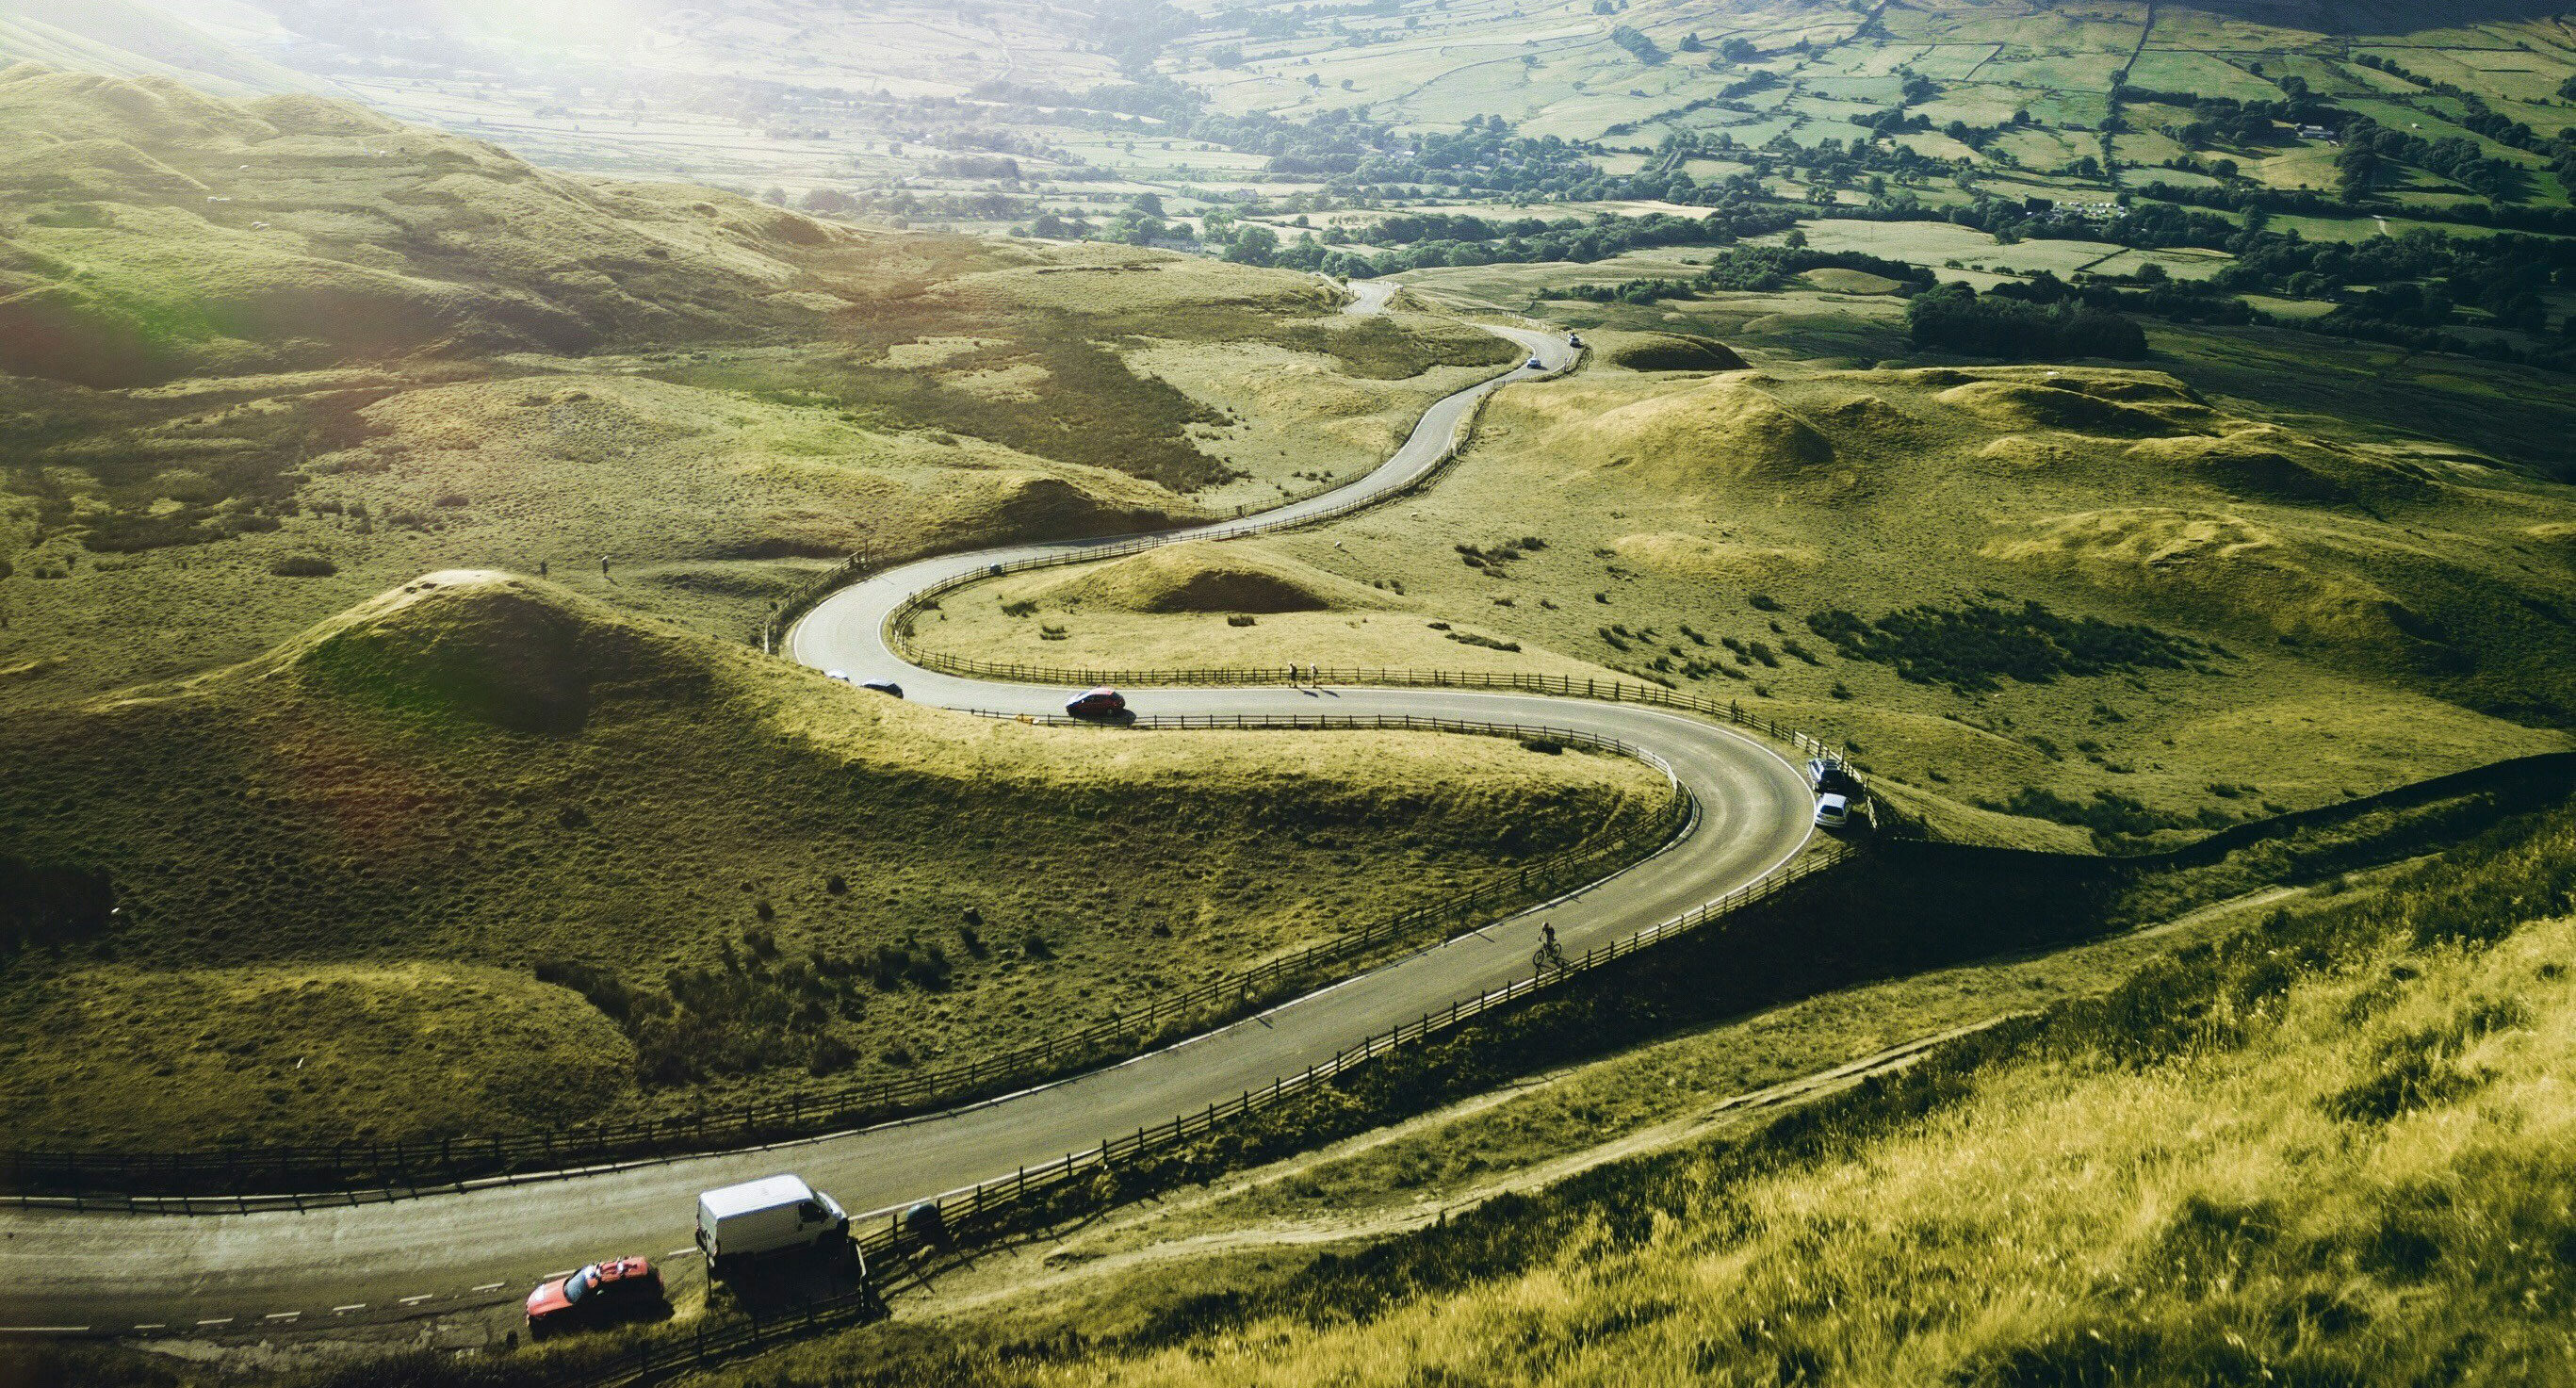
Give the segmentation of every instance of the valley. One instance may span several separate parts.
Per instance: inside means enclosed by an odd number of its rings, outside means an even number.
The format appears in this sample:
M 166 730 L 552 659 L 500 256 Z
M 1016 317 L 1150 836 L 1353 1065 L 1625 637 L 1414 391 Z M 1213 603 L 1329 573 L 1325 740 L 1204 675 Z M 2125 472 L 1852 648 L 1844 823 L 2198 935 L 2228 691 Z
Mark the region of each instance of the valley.
M 2565 848 L 2576 709 L 2576 33 L 2531 7 L 2054 0 L 1168 3 L 387 5 L 337 13 L 288 0 L 87 0 L 1 18 L 0 631 L 0 1383 L 357 1385 L 1815 1382 L 2546 1382 L 2562 1377 Z M 815 1267 L 753 1276 L 683 1226 L 700 1191 L 794 1169 L 851 1218 Z M 526 1291 L 609 1255 L 653 1258 L 647 1314 L 543 1345 Z

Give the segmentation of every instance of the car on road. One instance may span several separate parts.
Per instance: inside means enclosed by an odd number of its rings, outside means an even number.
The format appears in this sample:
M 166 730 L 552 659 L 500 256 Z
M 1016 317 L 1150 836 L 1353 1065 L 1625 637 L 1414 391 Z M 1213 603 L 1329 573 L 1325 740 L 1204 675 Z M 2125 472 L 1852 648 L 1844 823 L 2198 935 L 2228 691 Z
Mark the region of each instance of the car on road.
M 1122 694 L 1113 688 L 1102 686 L 1085 692 L 1068 701 L 1064 706 L 1067 714 L 1079 718 L 1102 719 L 1114 718 L 1126 712 L 1127 704 Z
M 1578 349 L 1584 346 L 1579 334 L 1569 333 L 1567 340 L 1568 347 Z
M 1544 361 L 1540 357 L 1533 355 L 1527 360 L 1526 365 L 1527 369 L 1540 370 L 1546 369 Z
M 603 1260 L 545 1282 L 529 1294 L 524 1307 L 531 1341 L 553 1334 L 603 1325 L 614 1321 L 652 1314 L 666 1305 L 662 1274 L 645 1258 L 638 1256 Z
M 1819 797 L 1814 814 L 1814 823 L 1818 828 L 1835 829 L 1845 827 L 1851 820 L 1851 806 L 1846 796 L 1836 793 L 1829 793 Z
M 858 682 L 861 688 L 899 699 L 904 697 L 903 690 L 899 684 L 890 680 L 873 679 Z
M 853 683 L 853 677 L 846 671 L 834 669 L 824 671 L 825 678 L 845 683 Z
M 723 1280 L 747 1263 L 780 1254 L 805 1251 L 826 1255 L 850 1250 L 848 1214 L 830 1196 L 813 1190 L 803 1178 L 793 1174 L 781 1174 L 703 1192 L 699 1198 L 695 1243 L 708 1260 L 711 1275 Z

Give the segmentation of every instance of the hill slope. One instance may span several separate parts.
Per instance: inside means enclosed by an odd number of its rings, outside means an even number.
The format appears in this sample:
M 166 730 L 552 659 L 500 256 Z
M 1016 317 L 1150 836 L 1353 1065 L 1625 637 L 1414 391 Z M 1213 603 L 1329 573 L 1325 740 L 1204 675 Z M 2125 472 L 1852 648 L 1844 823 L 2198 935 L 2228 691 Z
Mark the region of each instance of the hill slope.
M 1283 1220 L 1231 1250 L 1219 1234 L 1091 1280 L 996 1295 L 1004 1304 L 846 1334 L 719 1377 L 738 1383 L 1036 1385 L 1576 1384 L 2137 1385 L 2564 1382 L 2576 1365 L 2562 1328 L 2575 1297 L 2576 1217 L 2570 1210 L 2576 984 L 2564 962 L 2576 929 L 2565 916 L 2576 815 L 2561 803 L 2378 885 L 2265 916 L 2153 962 L 2115 989 L 2019 1018 L 1725 1140 L 1688 1138 L 1715 1115 L 1693 1104 L 1672 1123 L 1675 1150 L 1611 1161 L 1530 1195 L 1503 1194 L 1470 1211 L 1403 1211 L 1412 1232 L 1315 1248 Z M 1314 1186 L 1290 1169 L 1264 1191 L 1273 1205 L 1313 1216 Z M 1480 1152 L 1472 1144 L 1413 1158 L 1436 1172 L 1474 1171 Z
M 137 1141 L 184 1114 L 196 1137 L 446 1132 L 688 1104 L 731 1083 L 870 1073 L 986 1053 L 1443 893 L 1532 855 L 1597 840 L 1659 805 L 1664 782 L 1624 761 L 1533 755 L 1508 742 L 1409 735 L 1126 735 L 989 722 L 890 700 L 519 577 L 463 570 L 426 576 L 341 614 L 253 662 L 190 680 L 11 719 L 0 831 L 7 857 L 109 876 L 115 900 L 5 944 L 0 1001 L 21 1043 L 0 1059 L 0 1112 L 29 1141 Z M 405 1053 L 463 1066 L 494 1046 L 512 1051 L 475 1085 L 422 1104 Z
M 1050 595 L 1113 582 L 1107 567 L 953 593 L 919 635 L 933 649 L 1045 665 L 1304 664 L 1519 670 L 1655 682 L 1849 736 L 1895 799 L 1961 839 L 2130 848 L 2478 763 L 2563 746 L 2576 712 L 2576 572 L 2554 527 L 2576 524 L 2576 492 L 2478 463 L 2325 438 L 2214 404 L 2165 372 L 2079 367 L 1634 371 L 1595 362 L 1570 377 L 1501 392 L 1453 472 L 1403 507 L 1264 542 L 1272 559 L 1374 594 L 1404 616 L 1293 616 L 1239 628 L 1210 613 L 1049 606 Z M 1603 354 L 1617 359 L 1627 335 L 1603 334 Z
M 1073 247 L 853 228 L 681 184 L 610 184 L 543 171 L 491 147 L 304 95 L 226 101 L 162 80 L 119 80 L 19 64 L 1 73 L 0 259 L 0 703 L 49 702 L 244 659 L 341 607 L 419 572 L 461 566 L 616 568 L 592 593 L 737 639 L 829 559 L 1131 529 L 1235 510 L 1318 473 L 1370 467 L 1426 402 L 1477 378 L 1510 352 L 1488 333 L 1421 315 L 1356 318 L 1316 279 L 1120 246 Z M 164 634 L 150 643 L 90 640 L 101 620 Z

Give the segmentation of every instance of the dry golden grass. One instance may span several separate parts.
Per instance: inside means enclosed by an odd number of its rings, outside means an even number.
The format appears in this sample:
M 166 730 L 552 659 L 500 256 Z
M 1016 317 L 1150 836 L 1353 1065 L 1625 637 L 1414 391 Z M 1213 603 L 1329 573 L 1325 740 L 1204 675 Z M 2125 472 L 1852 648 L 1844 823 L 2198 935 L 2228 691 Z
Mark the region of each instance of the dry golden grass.
M 2403 895 L 2321 972 L 2242 962 L 2197 1012 L 2175 1017 L 2081 1010 L 2073 1027 L 1881 1105 L 1867 1093 L 1822 1124 L 1740 1159 L 1725 1146 L 1605 1170 L 1531 1202 L 1304 1272 L 1245 1314 L 1175 1296 L 1183 1334 L 1139 1333 L 1104 1353 L 970 1359 L 970 1382 L 1026 1384 L 1779 1384 L 2560 1381 L 2576 1364 L 2560 1328 L 2569 1300 L 2565 1187 L 2576 1142 L 2576 983 L 2566 967 L 2576 921 L 2507 924 L 2523 908 L 2481 894 L 2472 875 Z M 2487 863 L 2504 883 L 2549 876 L 2570 842 L 2561 823 Z M 2463 920 L 2473 925 L 2472 945 L 2441 937 Z M 2206 947 L 2182 955 L 2186 972 L 2210 958 Z M 2231 956 L 2259 960 L 2260 939 Z

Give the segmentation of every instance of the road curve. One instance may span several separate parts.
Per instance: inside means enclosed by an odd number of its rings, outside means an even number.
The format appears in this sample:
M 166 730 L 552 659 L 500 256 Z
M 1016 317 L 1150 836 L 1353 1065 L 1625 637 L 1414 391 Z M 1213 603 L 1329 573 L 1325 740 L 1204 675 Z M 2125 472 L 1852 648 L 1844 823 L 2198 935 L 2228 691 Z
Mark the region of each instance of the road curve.
M 784 1169 L 797 1170 L 855 1211 L 889 1207 L 1065 1155 L 1302 1071 L 1363 1036 L 1525 974 L 1537 937 L 1532 913 L 1401 959 L 1223 1030 L 1086 1075 L 940 1115 L 751 1152 L 715 1155 L 562 1181 L 310 1211 L 184 1217 L 30 1210 L 0 1212 L 0 1326 L 223 1333 L 330 1321 L 331 1308 L 505 1297 L 545 1275 L 609 1253 L 687 1251 L 696 1191 Z M 1810 799 L 1798 770 L 1773 749 L 1723 727 L 1651 708 L 1518 694 L 1428 689 L 1155 689 L 1130 695 L 1138 713 L 1407 715 L 1553 725 L 1622 740 L 1660 755 L 1702 808 L 1692 829 L 1662 854 L 1546 908 L 1566 948 L 1577 953 L 1661 922 L 1755 880 L 1794 858 L 1810 841 Z M 900 681 L 911 700 L 1008 714 L 1060 712 L 1068 689 L 963 680 L 909 665 L 886 641 L 886 621 L 914 594 L 947 579 L 1027 557 L 1077 559 L 1138 537 L 1017 546 L 912 563 L 833 594 L 792 631 L 788 650 L 805 665 Z M 1439 467 L 1458 426 L 1486 392 L 1567 368 L 1574 356 L 1558 337 L 1497 326 L 1540 361 L 1437 402 L 1390 460 L 1361 480 L 1261 515 L 1162 532 L 1159 540 L 1223 539 L 1299 524 L 1361 499 L 1404 491 Z M 1382 308 L 1389 288 L 1362 283 L 1354 312 Z

